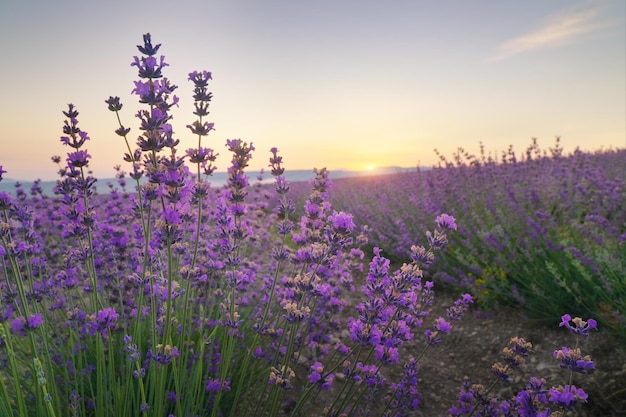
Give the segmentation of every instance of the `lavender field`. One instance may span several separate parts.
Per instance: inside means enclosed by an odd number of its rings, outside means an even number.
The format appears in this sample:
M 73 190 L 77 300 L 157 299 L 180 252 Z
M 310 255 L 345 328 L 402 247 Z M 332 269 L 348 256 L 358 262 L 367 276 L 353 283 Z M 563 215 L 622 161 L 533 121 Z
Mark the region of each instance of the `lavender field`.
M 184 150 L 170 128 L 176 88 L 163 74 L 167 65 L 147 34 L 133 63 L 139 73 L 134 92 L 145 108 L 136 115 L 137 128 L 127 128 L 120 98 L 106 99 L 114 131 L 127 148 L 117 181 L 106 194 L 93 192 L 97 180 L 89 174 L 89 136 L 79 123 L 78 107 L 68 105 L 60 134 L 68 156 L 52 158 L 59 166 L 59 180 L 52 196 L 37 188 L 0 193 L 0 416 L 420 416 L 421 387 L 437 375 L 419 376 L 421 360 L 447 342 L 470 309 L 489 311 L 514 306 L 536 320 L 535 325 L 557 328 L 571 334 L 572 346 L 554 346 L 553 367 L 562 369 L 562 383 L 551 386 L 538 377 L 516 382 L 516 373 L 533 353 L 533 345 L 521 337 L 511 338 L 491 367 L 492 380 L 455 387 L 458 396 L 450 399 L 446 415 L 535 416 L 574 415 L 590 398 L 579 378 L 595 372 L 595 361 L 583 351 L 585 339 L 597 332 L 617 340 L 626 336 L 626 232 L 625 149 L 564 154 L 558 143 L 544 153 L 535 142 L 520 156 L 511 149 L 501 155 L 458 153 L 431 170 L 330 181 L 327 169 L 316 169 L 312 181 L 288 183 L 279 150 L 258 150 L 241 138 L 226 141 L 229 162 L 227 184 L 214 187 L 210 181 L 218 163 L 217 150 L 203 144 L 214 125 L 208 122 L 211 72 L 191 71 L 196 121 L 188 126 L 198 146 Z M 271 184 L 259 182 L 247 169 L 251 158 L 266 158 Z M 457 294 L 451 304 L 436 310 L 438 289 Z M 511 395 L 504 397 L 496 387 L 509 384 Z
M 579 314 L 592 315 L 621 337 L 625 337 L 626 297 L 626 246 L 626 153 L 624 149 L 598 151 L 593 153 L 577 151 L 570 155 L 564 155 L 557 139 L 555 146 L 542 152 L 536 140 L 519 156 L 511 149 L 499 155 L 471 155 L 461 150 L 449 160 L 443 157 L 440 166 L 432 170 L 364 179 L 335 181 L 333 205 L 354 215 L 356 223 L 369 226 L 371 244 L 384 248 L 388 255 L 399 262 L 408 260 L 408 250 L 431 218 L 442 212 L 453 213 L 460 230 L 450 236 L 447 250 L 438 256 L 434 277 L 437 282 L 470 291 L 484 306 L 514 305 L 524 309 L 533 317 L 549 323 L 565 309 L 573 309 Z

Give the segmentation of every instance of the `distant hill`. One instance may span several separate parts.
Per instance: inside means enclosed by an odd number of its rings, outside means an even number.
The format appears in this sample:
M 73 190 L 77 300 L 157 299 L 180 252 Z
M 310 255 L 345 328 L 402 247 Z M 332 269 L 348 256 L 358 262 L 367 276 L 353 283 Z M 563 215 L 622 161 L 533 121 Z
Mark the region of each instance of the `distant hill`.
M 384 175 L 416 171 L 416 168 L 405 168 L 392 166 L 394 167 L 385 167 L 364 171 L 342 170 L 330 170 L 330 178 L 335 179 L 365 176 Z M 17 182 L 28 193 L 35 182 L 29 181 L 24 181 L 8 178 L 4 178 L 0 183 L 0 192 L 8 192 L 14 195 Z M 315 176 L 312 170 L 293 170 L 291 171 L 285 171 L 285 177 L 291 182 L 307 181 Z M 103 178 L 97 180 L 96 187 L 98 192 L 102 194 L 109 192 L 109 183 L 113 184 L 118 188 L 116 178 Z M 227 172 L 215 172 L 211 178 L 211 183 L 213 187 L 220 187 L 226 183 L 228 176 Z M 54 196 L 53 188 L 56 184 L 56 181 L 43 181 L 39 183 L 45 195 Z M 264 172 L 264 183 L 268 183 L 274 180 L 268 172 Z M 258 172 L 249 172 L 250 182 L 255 183 Z M 134 181 L 130 178 L 126 178 L 127 184 L 127 189 L 132 189 Z M 430 168 L 423 167 L 419 169 L 425 170 Z

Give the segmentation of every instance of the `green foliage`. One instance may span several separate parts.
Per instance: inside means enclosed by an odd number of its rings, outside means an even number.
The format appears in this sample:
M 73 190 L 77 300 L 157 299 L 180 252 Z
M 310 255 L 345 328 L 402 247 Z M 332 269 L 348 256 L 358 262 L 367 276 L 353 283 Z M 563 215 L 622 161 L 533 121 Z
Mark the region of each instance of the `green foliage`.
M 419 235 L 414 227 L 437 211 L 451 213 L 457 220 L 459 233 L 451 236 L 449 247 L 440 256 L 434 269 L 440 283 L 469 290 L 484 309 L 496 309 L 504 305 L 525 309 L 531 318 L 548 323 L 553 322 L 565 311 L 592 317 L 600 322 L 603 328 L 622 337 L 626 336 L 626 312 L 624 308 L 624 237 L 626 233 L 626 180 L 623 169 L 626 164 L 626 150 L 607 150 L 588 154 L 578 150 L 568 155 L 563 154 L 558 137 L 556 146 L 542 152 L 535 139 L 520 160 L 511 148 L 498 159 L 483 153 L 476 157 L 461 149 L 450 161 L 441 155 L 442 165 L 431 170 L 372 179 L 337 183 L 335 201 L 341 208 L 355 213 L 356 219 L 373 227 L 371 242 L 393 253 L 400 262 L 408 256 L 407 246 Z

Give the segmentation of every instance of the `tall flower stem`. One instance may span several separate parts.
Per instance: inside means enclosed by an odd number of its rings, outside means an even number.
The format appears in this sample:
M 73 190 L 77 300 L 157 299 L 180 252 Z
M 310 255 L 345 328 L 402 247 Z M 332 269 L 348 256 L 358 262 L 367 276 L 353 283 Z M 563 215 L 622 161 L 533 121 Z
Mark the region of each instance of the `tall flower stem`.
M 0 324 L 0 325 L 0 338 L 4 339 L 8 355 L 8 360 L 9 360 L 14 389 L 11 391 L 14 391 L 16 398 L 16 403 L 18 410 L 20 416 L 26 416 L 27 414 L 26 410 L 25 399 L 20 388 L 21 382 L 22 381 L 18 374 L 18 370 L 19 368 L 16 360 L 16 356 L 12 344 L 12 337 L 7 337 L 9 333 L 5 323 Z M 3 410 L 13 416 L 13 410 L 9 406 L 12 402 L 9 396 L 9 391 L 4 382 L 4 378 L 0 378 L 3 396 L 8 409 Z

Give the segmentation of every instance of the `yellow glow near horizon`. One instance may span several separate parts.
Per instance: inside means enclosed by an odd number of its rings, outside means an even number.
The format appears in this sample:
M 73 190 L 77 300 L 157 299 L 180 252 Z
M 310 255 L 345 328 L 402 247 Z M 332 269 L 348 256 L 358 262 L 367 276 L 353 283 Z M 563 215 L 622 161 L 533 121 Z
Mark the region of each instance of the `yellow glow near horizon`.
M 431 167 L 441 163 L 436 152 L 449 160 L 459 147 L 476 156 L 482 149 L 497 160 L 511 146 L 520 158 L 535 136 L 544 151 L 560 136 L 564 153 L 624 147 L 626 127 L 624 20 L 625 2 L 537 2 L 522 6 L 515 2 L 456 2 L 454 10 L 440 2 L 398 2 L 392 8 L 386 2 L 292 2 L 294 7 L 263 7 L 253 0 L 245 0 L 212 10 L 214 24 L 199 28 L 188 24 L 182 5 L 154 9 L 153 20 L 166 19 L 172 23 L 153 34 L 153 42 L 164 44 L 159 51 L 170 65 L 163 74 L 179 87 L 180 106 L 172 108 L 172 128 L 180 142 L 178 156 L 198 143 L 186 126 L 194 121 L 192 83 L 186 82 L 188 71 L 205 69 L 214 73 L 209 91 L 215 94 L 207 121 L 215 123 L 215 129 L 201 145 L 216 150 L 218 171 L 225 172 L 231 160 L 224 141 L 239 137 L 256 147 L 248 172 L 252 175 L 268 166 L 269 148 L 277 147 L 288 171 L 324 168 L 375 174 L 393 168 Z M 118 163 L 128 172 L 131 168 L 122 159 L 127 144 L 114 133 L 118 121 L 103 102 L 109 95 L 119 95 L 125 107 L 119 115 L 130 130 L 129 142 L 133 150 L 140 132 L 136 112 L 145 108 L 131 92 L 138 71 L 129 65 L 143 34 L 134 29 L 134 17 L 143 11 L 142 2 L 125 2 L 122 14 L 116 2 L 95 2 L 82 8 L 68 2 L 43 2 L 35 9 L 26 2 L 1 2 L 0 25 L 7 36 L 0 37 L 4 60 L 0 112 L 6 121 L 0 139 L 0 162 L 6 177 L 24 181 L 57 179 L 56 170 L 49 157 L 59 154 L 64 161 L 69 149 L 60 143 L 66 102 L 77 105 L 80 127 L 92 138 L 85 146 L 92 158 L 89 167 L 98 178 L 112 178 Z M 72 46 L 78 52 L 63 60 L 71 30 L 55 22 L 70 14 L 85 26 Z M 41 92 L 31 80 L 42 78 L 40 63 L 46 61 L 46 88 Z M 30 53 L 44 33 L 47 45 L 37 54 Z M 109 37 L 112 18 L 124 29 Z M 211 53 L 189 53 L 206 48 L 206 40 L 211 38 Z M 37 96 L 37 116 L 33 116 L 33 96 Z M 467 33 L 472 33 L 472 43 L 463 42 Z M 355 16 L 355 4 L 363 5 Z

